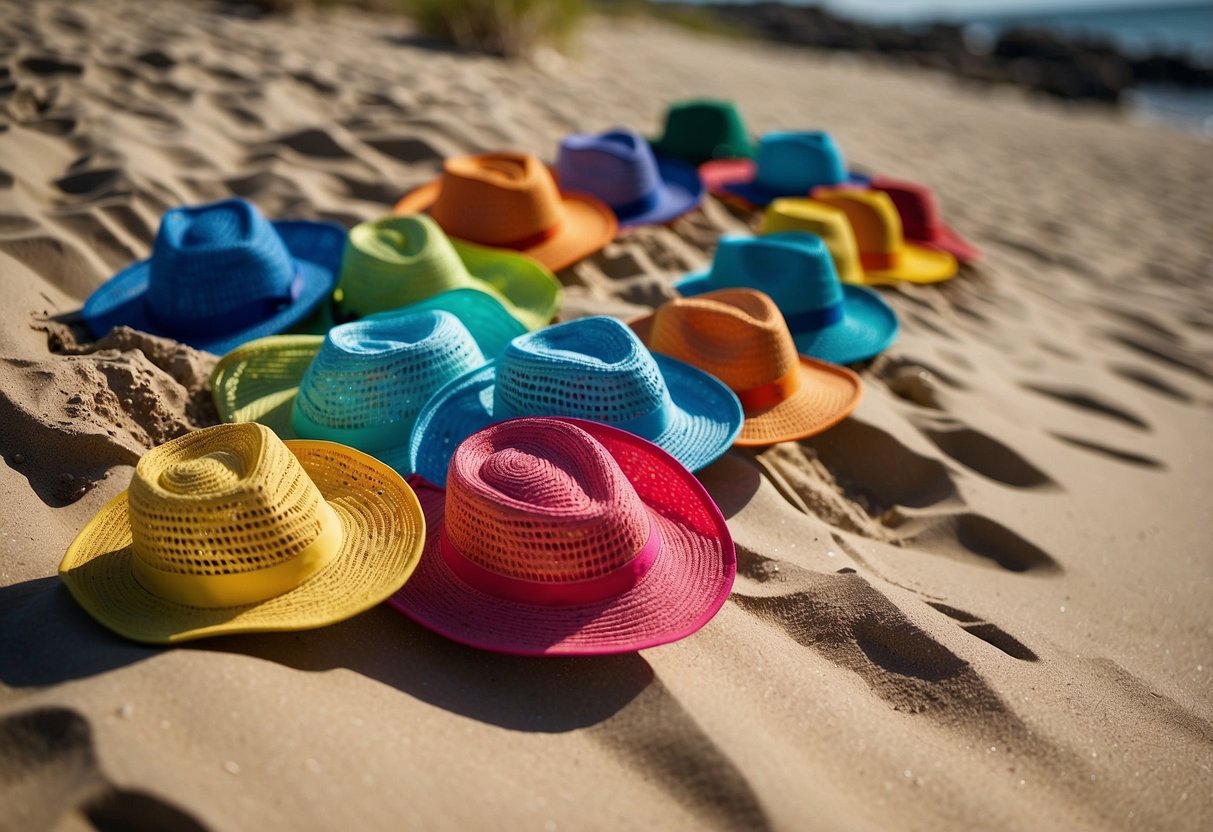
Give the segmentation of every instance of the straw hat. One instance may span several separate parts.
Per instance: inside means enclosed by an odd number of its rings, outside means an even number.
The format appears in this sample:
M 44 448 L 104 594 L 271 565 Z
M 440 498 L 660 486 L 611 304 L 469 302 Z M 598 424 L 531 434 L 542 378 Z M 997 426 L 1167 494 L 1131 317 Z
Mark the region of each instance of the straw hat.
M 60 566 L 60 576 L 83 609 L 111 630 L 139 642 L 166 643 L 230 633 L 310 629 L 342 621 L 381 602 L 404 584 L 417 565 L 425 538 L 425 520 L 415 494 L 399 475 L 367 455 L 335 443 L 306 441 L 284 443 L 261 425 L 222 425 L 189 433 L 147 452 L 138 462 L 129 490 L 109 502 L 84 528 L 69 547 Z
M 776 132 L 761 135 L 755 160 L 720 160 L 708 162 L 700 166 L 699 173 L 710 192 L 723 198 L 735 198 L 751 206 L 765 206 L 775 199 L 786 196 L 807 196 L 815 187 L 837 185 L 850 181 L 843 155 L 831 136 L 823 131 Z
M 891 345 L 900 327 L 893 309 L 870 288 L 840 284 L 830 253 L 820 237 L 802 232 L 784 232 L 755 237 L 728 235 L 721 237 L 710 269 L 688 275 L 674 284 L 683 296 L 697 296 L 716 289 L 752 287 L 763 292 L 775 302 L 783 316 L 800 353 L 842 365 L 871 358 Z
M 781 198 L 774 201 L 767 207 L 758 233 L 762 235 L 790 231 L 811 233 L 821 238 L 830 252 L 840 280 L 844 283 L 861 284 L 865 282 L 858 246 L 849 220 L 845 212 L 836 207 L 807 198 Z
M 858 245 L 865 283 L 874 284 L 904 281 L 919 283 L 933 283 L 953 278 L 958 270 L 957 260 L 946 252 L 930 249 L 905 241 L 900 218 L 891 198 L 885 192 L 822 188 L 813 191 L 813 199 L 843 210 L 850 222 Z
M 951 254 L 960 263 L 969 263 L 982 258 L 982 252 L 958 233 L 943 220 L 936 195 L 929 185 L 890 178 L 885 176 L 873 176 L 868 183 L 870 188 L 888 194 L 899 214 L 906 239 L 914 243 Z
M 667 110 L 662 136 L 651 141 L 654 151 L 696 165 L 715 159 L 750 158 L 753 154 L 753 148 L 743 121 L 735 105 L 729 101 L 706 99 L 694 99 L 670 104 Z
M 492 651 L 522 655 L 595 655 L 631 652 L 682 639 L 705 625 L 723 605 L 736 576 L 734 544 L 722 514 L 699 482 L 667 452 L 632 434 L 605 425 L 578 420 L 527 418 L 503 422 L 472 435 L 456 449 L 446 491 L 422 484 L 418 489 L 428 526 L 426 550 L 416 574 L 388 603 L 413 620 L 455 641 Z
M 442 176 L 410 192 L 395 205 L 396 214 L 428 212 L 451 237 L 484 246 L 512 249 L 523 252 L 554 271 L 562 269 L 601 249 L 617 232 L 617 221 L 611 209 L 593 196 L 560 192 L 549 170 L 535 156 L 517 153 L 495 153 L 445 159 Z
M 419 311 L 408 310 L 375 316 L 333 328 L 327 336 L 277 336 L 252 342 L 223 357 L 212 373 L 212 389 L 217 411 L 224 421 L 255 421 L 270 427 L 282 438 L 322 439 L 344 443 L 374 456 L 401 473 L 408 474 L 408 439 L 419 410 L 444 384 L 485 363 L 484 347 L 499 352 L 508 341 L 490 333 L 495 326 L 500 333 L 501 322 L 479 325 L 469 318 L 470 327 L 450 312 L 435 309 Z M 518 322 L 504 316 L 516 328 Z
M 329 222 L 267 221 L 253 204 L 237 198 L 208 204 L 173 208 L 164 213 L 149 258 L 131 264 L 97 289 L 87 300 L 81 314 L 92 335 L 102 337 L 114 326 L 124 325 L 220 354 L 246 341 L 280 332 L 306 319 L 333 291 L 346 233 L 341 226 Z
M 558 311 L 563 287 L 547 267 L 524 255 L 497 249 L 490 249 L 450 239 L 434 220 L 424 215 L 388 216 L 352 227 L 345 247 L 334 305 L 337 320 L 320 329 L 322 335 L 332 324 L 408 307 L 444 292 L 458 289 L 478 291 L 497 302 L 528 331 L 547 325 Z
M 762 292 L 745 289 L 713 291 L 694 298 L 680 298 L 666 302 L 654 313 L 631 322 L 631 327 L 651 350 L 687 362 L 721 379 L 740 398 L 746 418 L 736 446 L 761 446 L 818 435 L 847 417 L 859 403 L 863 386 L 858 376 L 848 369 L 799 355 L 790 332 L 776 304 Z
M 557 179 L 563 190 L 590 194 L 606 203 L 615 213 L 621 227 L 669 223 L 698 206 L 704 197 L 704 188 L 694 167 L 671 157 L 655 156 L 648 143 L 634 131 L 618 129 L 596 135 L 574 134 L 567 136 L 561 143 L 555 167 Z
M 625 324 L 608 317 L 588 317 L 559 324 L 515 338 L 498 358 L 452 382 L 436 393 L 418 416 L 410 442 L 411 470 L 442 486 L 454 448 L 467 437 L 494 422 L 521 416 L 551 416 L 584 418 L 611 424 L 656 443 L 693 471 L 715 461 L 731 446 L 742 427 L 743 413 L 738 399 L 721 381 L 684 362 L 651 353 Z

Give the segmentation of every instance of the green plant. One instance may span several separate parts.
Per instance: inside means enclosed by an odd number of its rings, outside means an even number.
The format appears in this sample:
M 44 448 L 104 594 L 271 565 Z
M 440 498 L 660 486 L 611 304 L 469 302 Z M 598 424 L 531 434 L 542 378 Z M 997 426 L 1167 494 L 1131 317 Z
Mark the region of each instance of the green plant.
M 522 56 L 542 43 L 565 47 L 588 10 L 586 0 L 402 0 L 402 10 L 415 20 L 424 34 L 452 43 L 458 47 L 508 57 Z

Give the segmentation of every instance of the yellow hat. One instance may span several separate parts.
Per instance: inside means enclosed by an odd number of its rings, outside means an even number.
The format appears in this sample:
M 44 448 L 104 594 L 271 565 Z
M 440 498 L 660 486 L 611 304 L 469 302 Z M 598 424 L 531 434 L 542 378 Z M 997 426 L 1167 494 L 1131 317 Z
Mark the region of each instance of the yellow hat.
M 933 284 L 956 276 L 959 266 L 955 258 L 946 252 L 931 249 L 905 241 L 901 219 L 891 198 L 884 191 L 870 191 L 818 188 L 812 193 L 815 200 L 842 210 L 849 219 L 859 251 L 865 283 L 874 284 L 904 281 Z
M 821 238 L 829 250 L 841 283 L 864 284 L 864 271 L 860 261 L 859 249 L 850 223 L 845 212 L 838 208 L 811 199 L 790 197 L 774 200 L 765 211 L 759 234 L 767 234 L 792 231 L 812 233 Z
M 130 488 L 103 507 L 70 545 L 60 566 L 60 576 L 84 610 L 110 629 L 137 642 L 168 643 L 230 633 L 311 629 L 341 621 L 380 603 L 402 586 L 418 563 L 425 539 L 425 521 L 416 496 L 406 482 L 386 465 L 346 446 L 324 441 L 281 441 L 270 429 L 258 424 L 237 424 L 194 431 L 147 452 L 138 462 Z

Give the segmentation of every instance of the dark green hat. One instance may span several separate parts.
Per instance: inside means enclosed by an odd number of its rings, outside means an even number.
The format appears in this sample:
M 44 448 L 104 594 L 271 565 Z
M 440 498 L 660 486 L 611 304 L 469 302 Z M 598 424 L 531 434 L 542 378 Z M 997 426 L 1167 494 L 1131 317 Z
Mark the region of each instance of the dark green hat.
M 735 105 L 729 101 L 706 99 L 694 99 L 671 104 L 667 111 L 663 135 L 651 143 L 656 152 L 678 158 L 695 165 L 714 159 L 745 158 L 753 157 L 753 149 L 742 119 Z

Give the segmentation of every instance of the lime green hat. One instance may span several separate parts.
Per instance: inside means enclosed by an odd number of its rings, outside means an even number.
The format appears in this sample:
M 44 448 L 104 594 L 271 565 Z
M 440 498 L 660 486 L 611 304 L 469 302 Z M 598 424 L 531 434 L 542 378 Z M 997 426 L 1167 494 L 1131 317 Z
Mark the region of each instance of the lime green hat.
M 525 329 L 494 299 L 479 290 L 461 289 L 440 294 L 404 310 L 380 314 L 332 328 L 327 335 L 282 335 L 253 340 L 222 357 L 211 374 L 212 391 L 217 411 L 224 422 L 257 422 L 272 428 L 282 439 L 323 439 L 357 448 L 407 475 L 407 444 L 417 414 L 433 393 L 450 380 L 485 364 Z
M 486 248 L 453 240 L 427 215 L 388 216 L 353 227 L 347 239 L 338 283 L 332 304 L 335 323 L 402 308 L 452 289 L 473 289 L 493 298 L 529 331 L 548 325 L 558 310 L 563 288 L 552 272 L 533 259 L 516 252 Z

